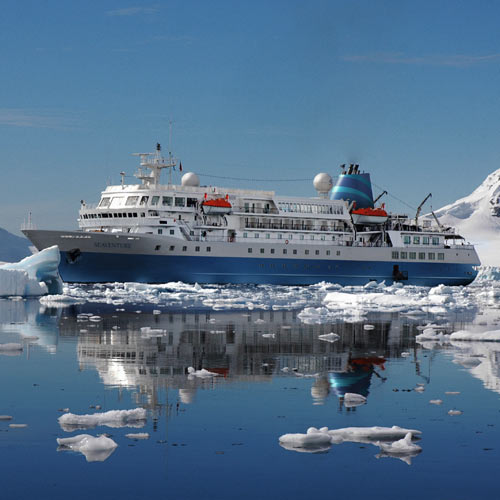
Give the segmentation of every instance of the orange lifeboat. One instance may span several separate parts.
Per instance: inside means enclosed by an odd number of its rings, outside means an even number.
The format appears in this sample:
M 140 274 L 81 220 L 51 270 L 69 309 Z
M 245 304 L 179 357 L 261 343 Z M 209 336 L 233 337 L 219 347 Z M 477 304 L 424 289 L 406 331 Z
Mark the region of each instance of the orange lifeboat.
M 353 209 L 351 213 L 354 224 L 381 224 L 387 221 L 388 215 L 384 208 L 383 204 L 381 208 L 367 208 Z
M 202 202 L 203 212 L 208 215 L 212 215 L 227 214 L 231 211 L 232 207 L 231 203 L 228 200 L 228 195 L 226 198 L 206 199 Z

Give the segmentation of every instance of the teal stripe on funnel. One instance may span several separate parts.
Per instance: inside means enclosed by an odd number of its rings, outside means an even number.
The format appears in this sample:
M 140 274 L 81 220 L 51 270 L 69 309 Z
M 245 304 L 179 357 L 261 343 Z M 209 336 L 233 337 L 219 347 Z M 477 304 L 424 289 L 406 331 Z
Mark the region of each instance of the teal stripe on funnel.
M 350 196 L 346 196 L 345 199 L 352 199 L 354 195 L 354 197 L 362 197 L 366 199 L 369 203 L 373 204 L 373 200 L 371 197 L 360 191 L 355 189 L 342 186 L 335 186 L 332 190 L 332 194 L 334 193 L 338 194 L 342 194 L 344 193 L 352 195 Z M 339 199 L 338 195 L 333 198 L 335 199 Z

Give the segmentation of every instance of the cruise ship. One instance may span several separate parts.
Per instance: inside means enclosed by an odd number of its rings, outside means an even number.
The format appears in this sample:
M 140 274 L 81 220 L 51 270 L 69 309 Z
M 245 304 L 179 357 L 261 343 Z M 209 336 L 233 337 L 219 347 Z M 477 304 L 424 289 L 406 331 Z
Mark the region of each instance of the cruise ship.
M 467 285 L 475 279 L 480 263 L 475 249 L 451 228 L 441 226 L 437 218 L 419 218 L 421 204 L 414 218 L 387 212 L 384 205 L 376 206 L 369 174 L 361 171 L 358 165 L 342 165 L 335 187 L 329 173 L 318 173 L 313 182 L 318 197 L 281 196 L 272 191 L 241 189 L 200 185 L 199 177 L 193 172 L 183 173 L 180 185 L 172 183 L 172 172 L 178 164 L 171 154 L 165 158 L 158 143 L 154 153 L 136 153 L 140 160 L 136 184 L 125 184 L 125 173 L 121 171 L 121 184 L 106 187 L 96 205 L 81 202 L 78 221 L 79 230 L 69 231 L 23 229 L 24 233 L 39 250 L 56 244 L 61 252 L 60 273 L 63 281 L 83 283 L 126 282 L 162 283 L 175 281 L 209 284 L 260 284 L 305 285 L 327 282 L 343 285 L 364 285 L 372 281 L 428 286 L 444 285 Z M 162 170 L 168 170 L 168 184 L 160 184 Z

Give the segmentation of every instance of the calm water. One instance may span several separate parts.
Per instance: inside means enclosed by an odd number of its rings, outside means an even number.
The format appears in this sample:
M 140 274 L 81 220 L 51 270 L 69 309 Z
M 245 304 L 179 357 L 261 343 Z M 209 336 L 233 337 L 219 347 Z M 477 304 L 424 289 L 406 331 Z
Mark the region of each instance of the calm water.
M 1 413 L 13 416 L 12 422 L 0 422 L 1 499 L 160 498 L 186 499 L 325 498 L 371 498 L 448 499 L 499 498 L 497 479 L 500 451 L 500 343 L 418 344 L 413 340 L 424 324 L 436 318 L 410 319 L 398 314 L 376 314 L 361 323 L 303 324 L 294 310 L 218 312 L 207 309 L 162 308 L 159 315 L 148 308 L 87 304 L 63 308 L 45 308 L 37 301 L 1 300 L 0 305 L 0 343 L 23 342 L 23 337 L 39 337 L 17 356 L 0 355 Z M 411 465 L 393 457 L 376 457 L 380 450 L 371 444 L 349 443 L 334 446 L 326 453 L 300 453 L 282 448 L 277 439 L 284 433 L 306 432 L 309 426 L 334 428 L 377 425 L 406 427 L 422 430 L 422 453 L 411 459 Z M 149 415 L 143 428 L 105 427 L 65 432 L 57 422 L 64 408 L 78 414 L 145 407 Z M 119 445 L 105 461 L 88 462 L 81 453 L 57 450 L 56 437 L 106 433 Z M 476 311 L 439 319 L 448 324 L 447 331 L 458 330 L 477 320 Z M 367 396 L 366 405 L 346 409 L 341 396 L 348 391 Z M 185 375 L 189 366 L 218 373 L 219 377 L 203 380 Z M 318 335 L 333 332 L 340 334 L 340 340 L 332 344 L 318 340 Z M 101 315 L 101 322 L 80 321 L 76 315 L 83 312 Z M 150 439 L 137 441 L 124 437 L 129 432 L 148 432 Z M 27 423 L 27 428 L 10 428 L 9 423 Z M 450 409 L 462 410 L 462 416 L 448 416 Z M 144 328 L 165 330 L 155 337 Z M 428 404 L 430 399 L 443 399 L 443 405 Z M 419 384 L 425 387 L 423 394 L 412 390 Z M 364 330 L 364 322 L 374 326 L 374 330 Z M 448 396 L 445 391 L 460 391 Z

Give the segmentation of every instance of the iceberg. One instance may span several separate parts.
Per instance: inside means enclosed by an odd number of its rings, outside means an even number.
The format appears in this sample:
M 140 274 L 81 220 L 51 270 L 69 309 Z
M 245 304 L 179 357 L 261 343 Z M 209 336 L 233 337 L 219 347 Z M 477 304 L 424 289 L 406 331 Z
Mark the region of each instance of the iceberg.
M 60 260 L 60 254 L 57 246 L 52 246 L 22 260 L 16 263 L 8 263 L 0 265 L 0 296 L 39 296 L 49 294 L 58 294 L 62 293 L 63 289 L 62 281 L 59 275 L 58 268 Z

